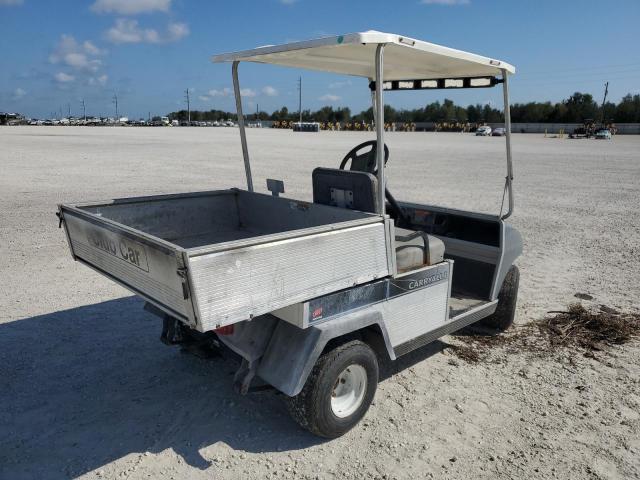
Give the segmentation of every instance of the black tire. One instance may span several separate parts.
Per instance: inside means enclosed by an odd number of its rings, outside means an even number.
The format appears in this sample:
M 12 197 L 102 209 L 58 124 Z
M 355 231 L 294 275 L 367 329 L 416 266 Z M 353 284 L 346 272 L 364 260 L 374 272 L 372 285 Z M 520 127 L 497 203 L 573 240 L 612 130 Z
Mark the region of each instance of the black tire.
M 481 320 L 474 325 L 479 327 L 488 329 L 493 331 L 502 332 L 510 328 L 514 322 L 515 316 L 519 283 L 519 270 L 517 266 L 513 265 L 509 270 L 504 280 L 498 296 L 498 304 L 495 312 L 491 315 Z
M 374 397 L 377 386 L 379 372 L 377 358 L 373 350 L 365 343 L 359 340 L 354 340 L 343 344 L 321 355 L 309 376 L 302 391 L 294 397 L 288 398 L 288 410 L 294 420 L 304 428 L 316 435 L 328 438 L 335 438 L 344 434 L 356 425 L 366 413 Z M 361 402 L 353 413 L 344 417 L 339 417 L 334 414 L 331 403 L 332 395 L 337 382 L 340 375 L 351 365 L 357 365 L 363 367 L 366 372 L 366 379 L 365 392 Z

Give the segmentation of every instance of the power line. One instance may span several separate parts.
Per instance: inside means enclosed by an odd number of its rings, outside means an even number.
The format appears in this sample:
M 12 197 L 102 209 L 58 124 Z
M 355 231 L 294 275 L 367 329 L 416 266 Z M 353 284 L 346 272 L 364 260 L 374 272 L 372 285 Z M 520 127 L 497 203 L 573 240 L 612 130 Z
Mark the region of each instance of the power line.
M 578 79 L 574 80 L 570 79 L 562 79 L 557 81 L 549 80 L 550 81 L 536 82 L 535 78 L 529 81 L 526 79 L 514 79 L 513 81 L 518 83 L 519 86 L 523 84 L 528 87 L 539 86 L 544 86 L 562 84 L 575 84 L 577 85 L 598 83 L 602 82 L 603 78 L 601 76 L 600 78 L 584 79 Z M 616 80 L 640 79 L 640 73 L 635 75 L 616 77 L 609 76 L 609 78 Z
M 587 78 L 607 76 L 614 74 L 620 75 L 621 74 L 640 74 L 640 67 L 634 67 L 620 70 L 616 69 L 611 69 L 599 71 L 579 73 L 564 73 L 556 74 L 552 72 L 543 77 L 534 76 L 526 74 L 520 74 L 519 77 L 525 80 L 534 80 L 532 81 L 542 80 L 546 78 Z
M 548 75 L 555 72 L 571 72 L 585 70 L 597 70 L 606 69 L 627 67 L 640 66 L 640 62 L 634 62 L 630 63 L 621 64 L 599 65 L 594 65 L 577 67 L 545 69 L 536 71 L 535 69 L 529 72 L 525 70 L 519 70 L 517 74 L 536 75 Z

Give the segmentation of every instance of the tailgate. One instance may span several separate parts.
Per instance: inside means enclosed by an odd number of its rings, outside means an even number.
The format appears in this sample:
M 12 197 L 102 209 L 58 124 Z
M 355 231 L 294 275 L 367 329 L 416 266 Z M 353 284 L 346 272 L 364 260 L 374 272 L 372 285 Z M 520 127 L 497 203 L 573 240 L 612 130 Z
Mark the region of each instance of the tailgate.
M 171 315 L 191 324 L 195 324 L 195 315 L 189 292 L 183 249 L 139 231 L 69 205 L 60 205 L 59 210 L 60 218 L 64 224 L 73 257 L 91 267 L 152 303 Z

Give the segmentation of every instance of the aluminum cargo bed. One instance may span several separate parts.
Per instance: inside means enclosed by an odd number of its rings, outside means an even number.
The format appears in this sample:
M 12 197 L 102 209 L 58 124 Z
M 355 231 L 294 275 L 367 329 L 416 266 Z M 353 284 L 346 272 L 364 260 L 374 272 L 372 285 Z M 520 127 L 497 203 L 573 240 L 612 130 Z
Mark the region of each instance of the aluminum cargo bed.
M 390 271 L 385 244 L 385 224 L 381 216 L 292 200 L 241 190 L 231 190 L 122 199 L 98 203 L 62 204 L 59 208 L 74 259 L 81 261 L 200 331 L 206 331 L 264 314 L 279 308 L 388 275 Z

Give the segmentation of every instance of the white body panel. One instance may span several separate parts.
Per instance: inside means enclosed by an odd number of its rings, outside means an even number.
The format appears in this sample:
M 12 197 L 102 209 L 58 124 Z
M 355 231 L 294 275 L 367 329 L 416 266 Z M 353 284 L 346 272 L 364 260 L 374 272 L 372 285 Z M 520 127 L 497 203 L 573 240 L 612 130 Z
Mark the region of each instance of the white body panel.
M 388 283 L 376 282 L 380 288 L 363 286 L 353 289 L 353 294 L 346 299 L 339 294 L 330 295 L 326 301 L 315 301 L 299 303 L 271 312 L 275 316 L 302 329 L 323 323 L 340 321 L 340 317 L 357 312 L 379 315 L 392 347 L 396 347 L 441 327 L 450 320 L 449 301 L 451 289 L 453 262 L 447 261 L 419 269 L 388 279 Z M 319 313 L 315 321 L 315 310 L 325 310 L 332 305 L 338 305 L 335 312 L 326 317 Z
M 279 308 L 389 275 L 386 256 L 384 223 L 380 223 L 268 243 L 260 245 L 190 258 L 189 267 L 196 304 L 200 313 L 199 327 L 204 331 L 267 313 Z
M 449 282 L 445 282 L 429 287 L 383 302 L 382 309 L 391 345 L 395 347 L 422 335 L 443 325 L 449 319 L 447 310 L 449 291 Z

